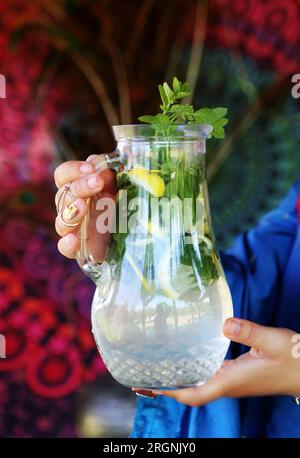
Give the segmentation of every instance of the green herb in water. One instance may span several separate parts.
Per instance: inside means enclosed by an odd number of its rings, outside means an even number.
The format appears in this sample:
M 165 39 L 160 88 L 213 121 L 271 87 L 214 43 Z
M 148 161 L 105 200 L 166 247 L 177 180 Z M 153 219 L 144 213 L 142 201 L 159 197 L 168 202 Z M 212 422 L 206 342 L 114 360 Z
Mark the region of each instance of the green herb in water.
M 227 108 L 222 107 L 212 108 L 202 108 L 195 111 L 193 106 L 188 104 L 179 104 L 178 101 L 191 94 L 188 83 L 182 83 L 174 76 L 172 88 L 165 82 L 159 86 L 159 90 L 162 103 L 160 106 L 162 112 L 154 116 L 149 115 L 145 115 L 138 118 L 141 122 L 151 124 L 154 130 L 160 135 L 170 135 L 174 131 L 174 127 L 178 124 L 186 124 L 190 125 L 203 124 L 209 124 L 213 127 L 212 136 L 216 138 L 224 138 L 225 134 L 224 127 L 228 122 L 228 119 L 225 117 L 227 113 Z
M 171 88 L 166 82 L 159 86 L 161 101 L 161 113 L 153 116 L 149 115 L 139 117 L 140 121 L 151 125 L 159 141 L 150 140 L 150 153 L 147 160 L 142 156 L 133 168 L 118 175 L 117 186 L 119 190 L 126 190 L 128 204 L 127 221 L 134 215 L 138 217 L 138 231 L 134 234 L 129 228 L 128 233 L 113 233 L 107 260 L 118 265 L 115 275 L 121 276 L 122 260 L 127 257 L 124 273 L 126 277 L 130 272 L 138 278 L 146 294 L 158 287 L 157 282 L 165 295 L 176 300 L 187 291 L 197 286 L 197 280 L 200 274 L 202 284 L 208 285 L 218 278 L 218 261 L 208 228 L 203 237 L 199 236 L 196 249 L 193 244 L 184 245 L 185 233 L 173 234 L 174 221 L 171 222 L 171 233 L 163 236 L 155 231 L 151 203 L 151 197 L 178 198 L 182 201 L 190 198 L 192 211 L 192 224 L 196 225 L 196 201 L 203 199 L 203 185 L 205 178 L 205 168 L 204 155 L 198 154 L 191 158 L 182 149 L 182 143 L 175 141 L 178 134 L 176 130 L 178 124 L 196 125 L 201 124 L 209 124 L 213 127 L 211 135 L 216 138 L 224 138 L 224 127 L 228 121 L 226 117 L 227 109 L 222 107 L 194 109 L 192 105 L 178 103 L 191 92 L 188 83 L 182 83 L 175 77 Z M 138 197 L 144 199 L 148 206 L 146 214 L 139 209 L 131 210 L 129 202 Z M 174 241 L 181 248 L 175 259 L 170 247 Z M 117 228 L 119 213 L 119 200 L 117 206 Z M 163 215 L 162 209 L 159 218 L 159 225 Z

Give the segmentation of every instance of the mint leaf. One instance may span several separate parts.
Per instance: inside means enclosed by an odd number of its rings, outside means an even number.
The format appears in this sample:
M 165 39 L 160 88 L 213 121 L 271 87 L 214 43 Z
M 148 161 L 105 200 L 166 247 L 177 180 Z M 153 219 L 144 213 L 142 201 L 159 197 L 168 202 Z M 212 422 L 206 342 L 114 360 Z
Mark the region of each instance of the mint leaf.
M 162 102 L 163 103 L 161 107 L 162 109 L 163 110 L 166 105 L 167 107 L 168 103 L 168 99 L 163 86 L 161 85 L 158 86 Z
M 174 94 L 172 90 L 166 82 L 163 83 L 163 88 L 166 96 L 167 98 L 168 104 L 171 105 L 174 101 Z
M 145 116 L 141 116 L 137 119 L 140 121 L 144 123 L 150 123 L 154 122 L 155 116 L 149 115 L 143 115 Z
M 167 136 L 174 132 L 174 126 L 170 122 L 170 120 L 167 114 L 166 114 L 161 113 L 156 115 L 151 123 L 152 126 L 156 133 L 160 135 L 165 135 Z
M 170 112 L 174 113 L 185 114 L 193 114 L 194 112 L 194 110 L 192 106 L 191 105 L 187 105 L 175 104 L 170 107 Z
M 170 110 L 168 114 L 171 121 L 175 123 L 179 123 L 182 122 L 186 123 L 189 118 L 189 116 L 193 116 L 194 111 L 193 107 L 190 105 L 185 105 L 175 104 L 170 107 Z
M 170 124 L 168 116 L 165 114 L 157 114 L 154 118 L 152 122 L 157 125 L 159 125 L 166 126 Z
M 229 121 L 228 118 L 223 118 L 219 119 L 213 123 L 213 126 L 216 127 L 221 127 L 225 126 L 228 122 Z
M 174 77 L 173 80 L 173 90 L 175 94 L 179 93 L 180 92 L 181 84 L 177 78 L 178 77 Z
M 213 124 L 217 119 L 217 117 L 213 110 L 208 108 L 203 108 L 196 111 L 195 110 L 194 117 L 196 122 L 198 123 L 209 124 Z
M 222 107 L 218 107 L 211 110 L 215 113 L 215 114 L 218 119 L 223 117 L 226 116 L 227 112 L 228 112 L 227 108 Z
M 178 93 L 178 97 L 181 98 L 191 94 L 191 90 L 189 85 L 186 81 L 186 83 L 181 84 L 180 91 Z
M 212 132 L 212 136 L 216 138 L 220 139 L 225 137 L 225 131 L 223 127 L 219 126 L 214 126 L 214 128 Z

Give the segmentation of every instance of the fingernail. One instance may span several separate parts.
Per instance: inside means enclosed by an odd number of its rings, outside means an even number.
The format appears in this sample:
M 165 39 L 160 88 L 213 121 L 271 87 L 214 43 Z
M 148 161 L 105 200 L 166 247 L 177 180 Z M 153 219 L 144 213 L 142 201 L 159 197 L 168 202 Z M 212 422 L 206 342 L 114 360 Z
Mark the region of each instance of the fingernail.
M 90 173 L 92 173 L 94 170 L 93 164 L 91 163 L 83 163 L 80 167 L 80 171 L 85 174 Z
M 133 386 L 132 391 L 136 393 L 137 396 L 152 398 L 156 397 L 156 393 L 154 393 L 154 390 L 145 390 L 138 388 L 134 388 Z
M 79 212 L 78 204 L 77 200 L 71 204 L 66 207 L 63 212 L 63 219 L 69 221 L 75 217 Z
M 64 242 L 67 243 L 65 244 L 69 246 L 73 244 L 74 238 L 74 234 L 71 233 L 69 234 L 64 237 Z
M 229 335 L 236 336 L 240 334 L 241 325 L 240 325 L 239 321 L 238 321 L 234 319 L 231 319 L 225 322 L 224 330 L 225 334 Z
M 151 392 L 145 393 L 147 392 L 141 391 L 135 391 L 136 395 L 140 397 L 153 399 L 157 397 L 157 395 Z
M 92 154 L 94 155 L 90 155 L 86 160 L 87 162 L 91 162 L 92 161 L 96 158 L 97 158 L 98 155 L 96 154 Z
M 100 188 L 103 182 L 103 180 L 97 175 L 93 175 L 87 179 L 87 183 L 89 187 L 89 188 L 93 189 L 98 188 Z

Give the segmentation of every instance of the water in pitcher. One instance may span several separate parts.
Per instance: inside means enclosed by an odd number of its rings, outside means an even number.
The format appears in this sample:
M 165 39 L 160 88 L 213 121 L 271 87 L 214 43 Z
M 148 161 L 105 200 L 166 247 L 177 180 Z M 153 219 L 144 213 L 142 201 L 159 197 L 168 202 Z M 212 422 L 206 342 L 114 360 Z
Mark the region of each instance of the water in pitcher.
M 223 336 L 222 329 L 224 320 L 232 314 L 232 305 L 230 293 L 227 284 L 222 275 L 206 288 L 203 295 L 196 289 L 188 290 L 178 299 L 168 297 L 161 293 L 148 300 L 146 296 L 141 297 L 140 282 L 128 277 L 129 269 L 120 280 L 114 283 L 108 298 L 103 301 L 103 294 L 96 290 L 92 310 L 92 328 L 95 339 L 103 359 L 114 378 L 124 385 L 132 387 L 151 388 L 175 388 L 201 384 L 213 376 L 221 366 L 229 345 L 228 339 Z

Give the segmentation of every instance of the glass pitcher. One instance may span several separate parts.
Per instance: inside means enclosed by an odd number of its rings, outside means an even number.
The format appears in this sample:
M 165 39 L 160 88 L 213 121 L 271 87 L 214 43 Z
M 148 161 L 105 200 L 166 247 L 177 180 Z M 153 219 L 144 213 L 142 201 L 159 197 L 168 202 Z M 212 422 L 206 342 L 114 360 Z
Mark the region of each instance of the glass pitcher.
M 119 382 L 128 387 L 169 389 L 180 388 L 202 384 L 215 374 L 221 366 L 229 345 L 228 339 L 223 336 L 222 329 L 224 320 L 232 315 L 232 300 L 216 247 L 210 216 L 205 167 L 205 146 L 212 129 L 210 125 L 179 125 L 172 128 L 172 132 L 157 132 L 147 125 L 113 126 L 117 147 L 113 153 L 99 156 L 95 161 L 97 172 L 108 168 L 116 170 L 117 195 L 89 199 L 88 204 L 89 211 L 81 226 L 81 247 L 76 258 L 80 267 L 97 284 L 92 306 L 92 329 L 98 349 L 111 375 Z

